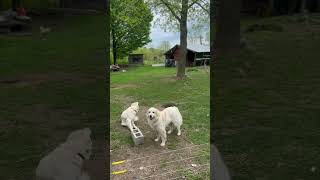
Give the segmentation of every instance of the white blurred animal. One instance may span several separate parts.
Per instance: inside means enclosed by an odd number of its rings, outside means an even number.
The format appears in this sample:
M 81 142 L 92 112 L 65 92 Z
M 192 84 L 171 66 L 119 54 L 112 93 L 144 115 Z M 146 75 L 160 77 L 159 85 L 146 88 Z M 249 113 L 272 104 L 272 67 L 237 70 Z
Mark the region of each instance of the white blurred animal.
M 92 143 L 90 136 L 91 136 L 91 131 L 88 127 L 83 129 L 77 130 L 71 133 L 68 137 L 64 143 L 59 146 L 42 159 L 40 161 L 36 170 L 36 179 L 39 180 L 90 180 L 90 177 L 86 173 L 82 172 L 84 159 L 85 160 L 89 159 L 91 155 Z
M 136 121 L 138 121 L 137 113 L 139 110 L 139 103 L 137 102 L 135 102 L 131 104 L 131 106 L 124 111 L 122 112 L 121 117 L 121 125 L 123 126 L 127 126 L 130 130 L 132 133 L 134 126 L 136 129 L 136 125 L 133 123 Z
M 41 38 L 45 38 L 43 37 L 45 36 L 49 33 L 51 32 L 51 28 L 47 27 L 49 28 L 43 27 L 45 26 L 40 26 L 40 34 Z

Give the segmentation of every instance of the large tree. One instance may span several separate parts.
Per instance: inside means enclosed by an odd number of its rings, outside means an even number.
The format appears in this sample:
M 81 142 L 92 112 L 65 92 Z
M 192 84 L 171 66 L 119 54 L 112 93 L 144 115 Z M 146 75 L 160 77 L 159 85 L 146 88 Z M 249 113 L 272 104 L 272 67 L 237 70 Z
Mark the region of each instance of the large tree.
M 158 23 L 166 29 L 173 30 L 178 30 L 180 33 L 180 57 L 177 64 L 177 78 L 185 78 L 185 69 L 187 50 L 188 26 L 187 27 L 188 18 L 193 19 L 198 18 L 202 18 L 206 16 L 208 17 L 209 5 L 209 0 L 152 0 L 148 0 L 149 5 L 153 8 L 154 12 L 161 15 L 161 18 L 158 19 Z M 206 13 L 205 8 L 207 11 Z
M 149 37 L 151 25 L 151 23 L 153 16 L 149 7 L 145 4 L 143 0 L 112 0 L 110 4 L 111 4 L 111 34 L 112 48 L 114 64 L 116 64 L 117 58 L 121 58 L 127 56 L 131 52 L 136 49 L 145 45 L 151 41 Z

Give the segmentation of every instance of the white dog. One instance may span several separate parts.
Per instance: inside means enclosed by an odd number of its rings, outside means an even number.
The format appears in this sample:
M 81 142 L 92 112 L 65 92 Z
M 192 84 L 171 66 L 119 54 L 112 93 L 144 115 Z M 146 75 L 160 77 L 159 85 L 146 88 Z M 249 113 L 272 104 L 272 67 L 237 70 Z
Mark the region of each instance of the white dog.
M 178 109 L 178 108 L 174 106 L 175 107 L 170 107 L 166 108 L 162 111 L 159 110 L 153 107 L 152 107 L 147 111 L 146 116 L 146 117 L 151 128 L 155 130 L 157 134 L 157 138 L 155 139 L 156 143 L 161 137 L 161 146 L 165 146 L 165 145 L 167 138 L 166 131 L 166 127 L 169 127 L 168 135 L 169 133 L 170 135 L 173 130 L 175 126 L 176 127 L 178 132 L 177 135 L 180 136 L 181 134 L 181 130 L 180 128 L 182 124 L 183 120 L 181 114 Z
M 90 158 L 92 146 L 92 142 L 90 136 L 92 131 L 88 128 L 84 128 L 86 129 L 77 130 L 71 133 L 68 137 L 66 141 L 42 159 L 40 161 L 36 170 L 36 176 L 37 180 L 90 180 L 89 176 L 85 173 L 82 172 L 83 164 L 84 160 Z
M 138 102 L 135 102 L 131 104 L 131 106 L 124 111 L 122 112 L 121 117 L 121 124 L 122 126 L 126 126 L 131 130 L 129 131 L 133 131 L 133 127 L 137 128 L 136 127 L 134 123 L 134 122 L 138 120 L 137 113 L 139 110 L 139 106 Z

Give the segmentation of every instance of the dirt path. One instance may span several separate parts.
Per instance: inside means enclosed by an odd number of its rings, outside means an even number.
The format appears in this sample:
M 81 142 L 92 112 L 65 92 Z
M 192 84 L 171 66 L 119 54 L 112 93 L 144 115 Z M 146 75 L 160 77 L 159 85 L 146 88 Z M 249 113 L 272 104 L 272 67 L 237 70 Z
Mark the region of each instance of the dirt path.
M 207 158 L 209 163 L 208 155 L 207 157 L 206 155 L 208 151 L 204 152 L 202 151 L 209 149 L 208 145 L 197 146 L 188 141 L 185 136 L 183 128 L 182 129 L 182 136 L 177 136 L 175 130 L 172 134 L 168 135 L 168 139 L 166 147 L 161 147 L 159 142 L 154 142 L 155 134 L 148 125 L 145 119 L 145 114 L 147 107 L 140 106 L 140 109 L 138 113 L 139 120 L 135 123 L 140 129 L 145 137 L 143 145 L 136 146 L 124 145 L 117 149 L 113 150 L 111 148 L 110 156 L 111 154 L 111 162 L 126 160 L 126 162 L 118 165 L 111 166 L 111 172 L 115 172 L 125 170 L 128 172 L 117 175 L 111 175 L 111 179 L 117 180 L 130 179 L 170 179 L 170 178 L 183 176 L 182 171 L 171 173 L 169 172 L 180 170 L 180 168 L 189 168 L 194 174 L 208 167 L 200 167 L 201 163 L 199 158 Z M 117 126 L 113 128 L 123 133 L 129 133 L 129 131 L 126 127 L 122 127 L 119 122 Z M 162 109 L 159 105 L 155 107 Z

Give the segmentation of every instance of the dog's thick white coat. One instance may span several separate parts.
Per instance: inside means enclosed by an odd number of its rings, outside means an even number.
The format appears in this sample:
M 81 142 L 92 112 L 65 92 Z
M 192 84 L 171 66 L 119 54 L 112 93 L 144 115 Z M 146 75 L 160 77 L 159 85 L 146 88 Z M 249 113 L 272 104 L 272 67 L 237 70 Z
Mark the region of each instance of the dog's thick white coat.
M 131 104 L 131 106 L 124 111 L 122 112 L 121 117 L 121 124 L 122 126 L 126 126 L 131 130 L 129 131 L 133 131 L 133 127 L 135 127 L 137 126 L 133 123 L 138 120 L 137 113 L 139 110 L 139 106 L 138 102 L 135 102 Z
M 36 179 L 39 180 L 90 180 L 90 178 L 87 174 L 82 172 L 83 164 L 84 159 L 89 159 L 91 154 L 92 142 L 90 136 L 92 131 L 88 128 L 84 128 L 86 129 L 77 130 L 71 133 L 68 137 L 66 141 L 55 149 L 42 159 L 40 161 L 36 170 Z
M 157 138 L 155 140 L 156 142 L 160 140 L 161 137 L 161 146 L 165 146 L 167 139 L 166 131 L 166 127 L 169 127 L 168 135 L 169 134 L 173 131 L 174 127 L 177 128 L 177 135 L 180 136 L 181 134 L 181 126 L 183 122 L 182 116 L 177 107 L 168 107 L 161 111 L 153 107 L 150 107 L 146 114 L 147 121 L 151 128 L 155 130 L 157 134 Z

